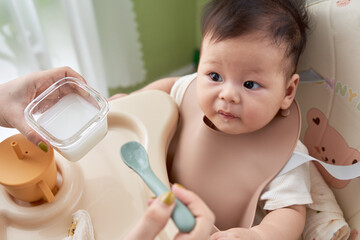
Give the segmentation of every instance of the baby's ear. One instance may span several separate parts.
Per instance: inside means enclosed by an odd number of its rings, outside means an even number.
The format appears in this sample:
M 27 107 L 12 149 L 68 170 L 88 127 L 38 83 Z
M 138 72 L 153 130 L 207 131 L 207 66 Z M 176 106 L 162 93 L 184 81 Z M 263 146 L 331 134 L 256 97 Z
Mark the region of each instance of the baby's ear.
M 293 74 L 287 81 L 286 85 L 286 89 L 285 96 L 281 105 L 281 109 L 284 110 L 289 108 L 295 97 L 296 92 L 299 81 L 299 75 L 297 74 Z

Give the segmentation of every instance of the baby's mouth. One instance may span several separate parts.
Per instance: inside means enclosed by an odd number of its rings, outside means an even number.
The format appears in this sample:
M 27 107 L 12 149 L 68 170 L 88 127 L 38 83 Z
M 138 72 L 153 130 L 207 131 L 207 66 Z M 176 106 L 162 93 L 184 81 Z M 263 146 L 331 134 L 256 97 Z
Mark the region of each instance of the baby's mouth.
M 222 111 L 224 110 L 219 110 L 218 113 L 219 114 L 224 118 L 227 119 L 233 119 L 237 117 L 232 114 L 228 112 Z

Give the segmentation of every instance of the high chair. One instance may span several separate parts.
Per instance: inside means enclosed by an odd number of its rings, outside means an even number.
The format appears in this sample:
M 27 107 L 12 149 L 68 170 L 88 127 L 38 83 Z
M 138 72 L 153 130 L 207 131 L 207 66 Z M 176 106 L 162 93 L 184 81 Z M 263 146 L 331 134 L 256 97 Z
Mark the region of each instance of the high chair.
M 360 1 L 348 0 L 308 0 L 308 9 L 311 23 L 307 46 L 299 61 L 297 72 L 303 73 L 304 79 L 309 81 L 300 81 L 296 98 L 300 106 L 302 114 L 302 126 L 301 139 L 309 150 L 310 155 L 329 164 L 342 165 L 356 164 L 360 158 L 360 140 L 359 136 L 360 128 L 360 72 Z M 345 219 L 354 231 L 360 231 L 360 178 L 349 180 L 337 180 L 330 175 L 320 167 L 319 171 L 333 191 L 344 214 Z M 351 239 L 355 239 L 354 233 Z
M 126 166 L 120 156 L 120 149 L 123 144 L 129 141 L 138 141 L 144 146 L 148 153 L 151 167 L 162 182 L 169 186 L 166 170 L 166 149 L 177 124 L 178 114 L 176 105 L 168 94 L 155 90 L 133 95 L 110 102 L 110 110 L 108 116 L 108 132 L 104 139 L 99 143 L 78 162 L 70 162 L 55 151 L 55 160 L 58 171 L 58 175 L 54 200 L 50 202 L 40 200 L 30 203 L 21 201 L 10 195 L 0 183 L 0 240 L 34 239 L 59 240 L 65 238 L 68 234 L 68 228 L 76 229 L 76 222 L 72 222 L 74 213 L 78 213 L 78 210 L 85 210 L 86 214 L 80 211 L 80 215 L 87 217 L 85 223 L 93 226 L 95 239 L 123 239 L 124 237 L 144 213 L 147 208 L 147 200 L 153 195 L 137 174 Z M 156 239 L 172 239 L 178 230 L 171 220 Z M 26 151 L 23 144 L 22 151 Z M 88 236 L 93 234 L 89 231 Z
M 159 178 L 168 185 L 165 161 L 167 147 L 176 127 L 178 116 L 177 107 L 167 94 L 157 91 L 150 91 L 139 94 L 135 94 L 110 102 L 110 111 L 108 117 L 109 130 L 104 139 L 77 163 L 70 162 L 55 152 L 55 159 L 58 170 L 57 191 L 53 202 L 24 203 L 15 199 L 7 193 L 0 184 L 0 240 L 33 239 L 59 240 L 65 237 L 72 221 L 72 214 L 82 208 L 89 213 L 94 229 L 95 239 L 122 239 L 147 209 L 147 201 L 152 195 L 142 180 L 122 162 L 120 155 L 120 147 L 128 141 L 138 141 L 143 144 L 148 152 L 151 167 Z M 301 139 L 314 157 L 332 164 L 349 165 L 358 163 L 360 156 L 360 144 L 359 140 L 360 126 L 360 51 L 360 0 L 308 0 L 311 26 L 307 47 L 301 57 L 297 70 L 306 81 L 300 81 L 297 97 L 302 113 L 302 128 Z M 340 181 L 332 178 L 324 171 L 320 171 L 332 190 L 344 214 L 345 219 L 353 230 L 360 230 L 360 178 L 348 181 Z M 172 239 L 178 230 L 170 220 L 166 227 L 156 239 L 162 240 Z M 352 239 L 360 239 L 355 233 Z

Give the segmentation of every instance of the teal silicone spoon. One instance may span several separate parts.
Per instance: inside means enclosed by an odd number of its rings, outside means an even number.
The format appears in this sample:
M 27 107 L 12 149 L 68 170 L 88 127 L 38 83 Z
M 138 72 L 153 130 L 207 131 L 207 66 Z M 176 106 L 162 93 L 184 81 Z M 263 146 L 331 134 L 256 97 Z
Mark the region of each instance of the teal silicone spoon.
M 153 172 L 150 166 L 147 153 L 143 146 L 140 143 L 133 141 L 124 144 L 121 148 L 121 156 L 125 164 L 136 172 L 140 176 L 155 195 L 158 196 L 167 191 L 171 190 L 163 184 Z M 175 224 L 181 232 L 190 232 L 195 225 L 195 218 L 185 205 L 180 201 L 176 199 L 176 205 L 174 210 L 172 214 L 172 218 Z

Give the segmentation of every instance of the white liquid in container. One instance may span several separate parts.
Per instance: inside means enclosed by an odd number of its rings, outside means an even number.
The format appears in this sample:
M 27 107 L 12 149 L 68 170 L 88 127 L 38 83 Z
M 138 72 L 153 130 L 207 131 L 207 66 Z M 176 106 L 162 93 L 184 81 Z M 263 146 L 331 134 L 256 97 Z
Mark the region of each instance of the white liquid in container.
M 92 105 L 80 96 L 76 94 L 70 94 L 65 96 L 58 102 L 44 113 L 38 120 L 39 125 L 41 126 L 52 135 L 60 140 L 65 140 L 73 136 L 83 127 L 95 117 L 99 111 L 96 107 Z
M 43 127 L 46 131 L 59 140 L 65 142 L 71 138 L 77 138 L 79 139 L 70 145 L 62 146 L 55 146 L 63 156 L 69 160 L 74 161 L 78 160 L 83 156 L 104 137 L 107 131 L 107 123 L 106 118 L 100 120 L 98 119 L 93 123 L 91 125 L 90 129 L 87 130 L 86 134 L 80 137 L 81 132 L 79 132 L 85 125 L 93 121 L 93 118 L 98 115 L 99 111 L 97 108 L 80 96 L 76 94 L 69 94 L 60 99 L 56 104 L 43 113 L 37 121 L 39 125 Z

